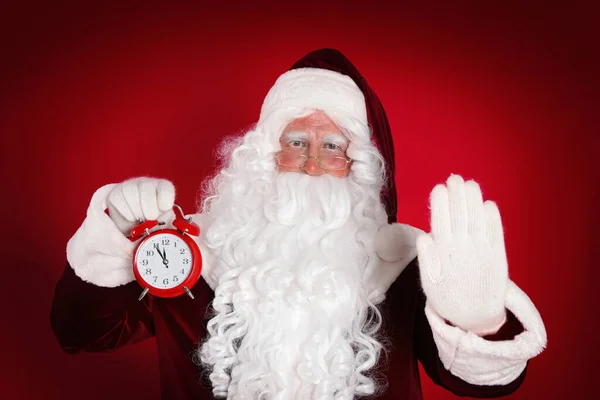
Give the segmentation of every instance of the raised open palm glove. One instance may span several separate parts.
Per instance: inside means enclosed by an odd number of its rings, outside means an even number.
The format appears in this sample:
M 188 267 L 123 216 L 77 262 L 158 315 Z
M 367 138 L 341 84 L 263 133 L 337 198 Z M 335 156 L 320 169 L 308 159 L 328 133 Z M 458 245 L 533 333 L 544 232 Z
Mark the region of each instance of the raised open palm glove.
M 431 219 L 431 234 L 421 234 L 416 240 L 422 286 L 430 307 L 443 318 L 464 330 L 483 335 L 496 332 L 506 320 L 505 303 L 509 279 L 502 224 L 499 211 L 495 203 L 491 201 L 483 202 L 480 186 L 472 180 L 465 182 L 460 175 L 450 175 L 445 186 L 440 184 L 433 189 L 430 197 Z

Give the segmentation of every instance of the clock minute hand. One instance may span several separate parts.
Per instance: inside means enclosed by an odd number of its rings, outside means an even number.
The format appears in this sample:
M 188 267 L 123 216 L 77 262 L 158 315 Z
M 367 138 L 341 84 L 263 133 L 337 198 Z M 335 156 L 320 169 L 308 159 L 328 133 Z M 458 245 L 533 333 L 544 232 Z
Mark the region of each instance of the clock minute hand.
M 168 268 L 168 261 L 166 257 L 166 250 L 163 246 L 163 250 L 161 255 L 163 259 L 163 263 L 166 268 Z
M 163 263 L 166 269 L 167 267 L 168 269 L 168 264 L 169 262 L 166 257 L 166 250 L 167 249 L 163 248 Z

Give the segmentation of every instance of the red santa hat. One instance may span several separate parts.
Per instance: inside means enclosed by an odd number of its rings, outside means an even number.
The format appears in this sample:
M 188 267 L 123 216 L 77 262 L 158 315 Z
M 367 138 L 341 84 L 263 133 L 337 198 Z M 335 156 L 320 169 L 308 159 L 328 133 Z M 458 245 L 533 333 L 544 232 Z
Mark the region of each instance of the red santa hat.
M 395 157 L 391 131 L 385 111 L 378 97 L 354 65 L 339 51 L 332 49 L 321 49 L 309 53 L 294 64 L 289 71 L 280 76 L 265 98 L 261 111 L 259 125 L 281 109 L 304 109 L 311 108 L 325 111 L 330 110 L 352 116 L 371 128 L 371 139 L 383 156 L 387 171 L 387 178 L 382 191 L 382 201 L 388 216 L 388 223 L 396 222 L 397 198 L 395 179 Z

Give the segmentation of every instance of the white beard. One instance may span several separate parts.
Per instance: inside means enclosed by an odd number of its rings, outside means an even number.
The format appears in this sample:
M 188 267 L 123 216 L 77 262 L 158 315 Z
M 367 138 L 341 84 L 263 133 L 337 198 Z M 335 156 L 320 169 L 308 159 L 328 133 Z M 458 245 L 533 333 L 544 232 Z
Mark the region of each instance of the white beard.
M 379 260 L 374 250 L 373 238 L 386 217 L 377 192 L 371 193 L 349 177 L 342 179 L 326 175 L 317 177 L 296 173 L 279 173 L 270 185 L 246 187 L 246 193 L 236 192 L 234 179 L 221 193 L 218 203 L 211 207 L 212 221 L 206 231 L 207 247 L 211 249 L 217 261 L 214 267 L 220 277 L 213 304 L 215 314 L 208 324 L 208 338 L 200 349 L 200 358 L 212 371 L 210 377 L 215 395 L 232 399 L 262 399 L 277 400 L 300 399 L 353 399 L 355 395 L 373 394 L 376 389 L 373 379 L 367 376 L 367 371 L 376 364 L 381 346 L 376 337 L 380 319 L 375 306 L 368 301 L 364 275 Z

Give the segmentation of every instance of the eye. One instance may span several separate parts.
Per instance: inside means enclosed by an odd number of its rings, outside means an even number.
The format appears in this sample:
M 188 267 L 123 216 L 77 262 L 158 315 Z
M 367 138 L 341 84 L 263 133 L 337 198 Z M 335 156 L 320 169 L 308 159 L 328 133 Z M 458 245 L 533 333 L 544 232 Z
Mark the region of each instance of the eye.
M 299 140 L 290 140 L 292 141 L 288 142 L 288 145 L 293 148 L 298 148 L 305 147 L 305 143 L 303 141 Z
M 341 147 L 337 144 L 328 142 L 323 145 L 324 148 L 328 150 L 341 150 Z

